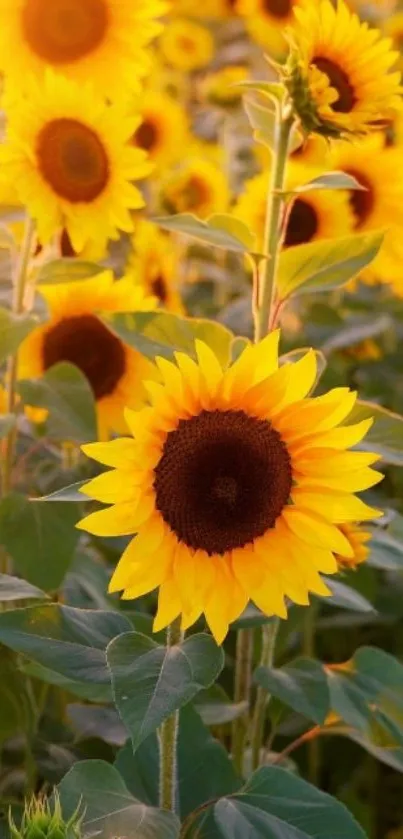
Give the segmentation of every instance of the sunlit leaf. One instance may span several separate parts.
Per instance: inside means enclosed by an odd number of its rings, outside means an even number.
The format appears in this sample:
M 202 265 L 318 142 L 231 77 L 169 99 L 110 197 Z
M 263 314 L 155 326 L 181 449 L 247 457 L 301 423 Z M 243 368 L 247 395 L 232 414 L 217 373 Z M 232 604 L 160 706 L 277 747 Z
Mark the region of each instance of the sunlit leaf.
M 95 276 L 105 271 L 105 267 L 96 264 L 91 262 L 83 261 L 73 258 L 63 258 L 54 260 L 45 264 L 39 269 L 36 281 L 38 285 L 51 285 L 69 282 L 82 281 Z
M 318 190 L 328 189 L 333 190 L 347 189 L 352 190 L 365 191 L 365 187 L 355 178 L 351 175 L 341 171 L 332 171 L 319 176 L 293 189 L 292 192 L 298 194 Z
M 85 480 L 80 481 L 62 488 L 47 495 L 29 499 L 33 502 L 51 501 L 52 502 L 78 502 L 82 503 L 87 499 L 79 490 L 89 481 Z
M 231 217 L 224 215 L 213 215 L 211 219 L 204 221 L 189 213 L 183 213 L 171 216 L 151 218 L 153 223 L 166 230 L 181 234 L 213 247 L 239 253 L 243 253 L 251 251 L 250 245 L 253 240 L 253 236 L 245 225 L 237 223 L 231 225 L 229 221 Z
M 5 309 L 0 308 L 0 364 L 4 363 L 8 356 L 14 354 L 24 339 L 38 326 L 39 322 L 37 318 L 30 314 L 21 314 L 17 315 Z

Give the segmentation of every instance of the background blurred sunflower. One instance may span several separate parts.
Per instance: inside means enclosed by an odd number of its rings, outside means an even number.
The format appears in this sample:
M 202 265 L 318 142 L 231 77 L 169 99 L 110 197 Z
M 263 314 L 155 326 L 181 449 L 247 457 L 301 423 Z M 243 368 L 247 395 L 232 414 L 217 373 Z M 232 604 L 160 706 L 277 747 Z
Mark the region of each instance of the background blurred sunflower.
M 162 91 L 147 90 L 144 95 L 143 104 L 141 108 L 141 122 L 134 135 L 134 141 L 137 146 L 147 152 L 151 161 L 155 164 L 156 172 L 162 167 L 173 164 L 181 158 L 189 141 L 189 128 L 187 115 L 181 104 L 174 99 L 168 94 Z M 136 104 L 136 116 L 139 109 Z
M 133 225 L 129 210 L 143 206 L 144 202 L 139 191 L 130 181 L 148 175 L 150 168 L 144 151 L 133 147 L 131 140 L 140 120 L 129 119 L 124 109 L 117 105 L 109 106 L 87 86 L 75 83 L 49 72 L 43 81 L 31 83 L 25 99 L 10 96 L 6 144 L 0 149 L 0 158 L 8 179 L 14 183 L 21 200 L 37 223 L 40 241 L 45 242 L 61 228 L 66 228 L 74 249 L 79 252 L 88 241 L 102 245 L 110 238 L 117 238 L 117 230 L 132 231 Z
M 177 245 L 170 236 L 162 231 L 155 225 L 145 220 L 140 220 L 137 224 L 132 239 L 133 250 L 127 265 L 127 277 L 133 282 L 141 286 L 145 294 L 157 298 L 161 306 L 169 311 L 179 314 L 184 313 L 184 309 L 178 289 L 180 267 L 180 253 Z
M 113 576 L 110 591 L 124 590 L 123 598 L 132 599 L 160 587 L 155 629 L 161 629 L 182 612 L 184 629 L 192 624 L 203 611 L 216 641 L 221 644 L 231 622 L 242 613 L 250 597 L 264 613 L 286 616 L 285 596 L 301 604 L 308 604 L 308 592 L 329 593 L 318 572 L 337 572 L 335 553 L 351 557 L 354 551 L 338 525 L 379 515 L 353 494 L 377 483 L 382 477 L 369 467 L 378 459 L 374 454 L 345 451 L 362 439 L 372 421 L 337 429 L 352 409 L 357 395 L 342 387 L 317 398 L 306 398 L 316 379 L 316 356 L 311 350 L 300 361 L 278 368 L 277 350 L 279 333 L 271 333 L 260 345 L 249 346 L 229 369 L 224 372 L 212 351 L 202 342 L 196 342 L 198 363 L 182 353 L 175 353 L 176 365 L 163 359 L 156 359 L 164 384 L 152 383 L 147 387 L 152 405 L 138 412 L 126 411 L 126 418 L 134 439 L 126 438 L 101 447 L 91 443 L 83 451 L 116 469 L 100 475 L 83 488 L 86 495 L 115 506 L 88 515 L 78 527 L 100 536 L 138 534 L 125 550 Z
M 156 19 L 164 12 L 166 4 L 158 0 L 11 0 L 0 0 L 0 68 L 19 85 L 30 74 L 43 74 L 48 65 L 70 77 L 85 83 L 90 80 L 102 95 L 120 97 L 138 85 L 138 79 L 147 69 L 149 60 L 144 49 L 161 28 Z
M 159 40 L 159 48 L 165 61 L 174 68 L 182 72 L 192 72 L 208 65 L 213 57 L 215 49 L 214 39 L 210 31 L 204 26 L 191 20 L 181 19 L 173 19 L 166 26 Z
M 295 8 L 305 0 L 237 0 L 236 8 L 240 15 L 244 17 L 246 27 L 252 38 L 273 55 L 280 57 L 288 51 L 287 41 L 285 37 L 286 28 L 293 22 Z
M 185 160 L 183 164 L 167 173 L 161 182 L 160 193 L 160 201 L 165 210 L 171 213 L 179 213 L 188 212 L 193 213 L 202 218 L 206 217 L 215 212 L 225 212 L 228 206 L 230 196 L 228 182 L 225 174 L 216 163 L 209 159 L 195 156 Z
M 96 401 L 99 437 L 104 440 L 111 430 L 123 432 L 127 430 L 123 415 L 124 406 L 136 408 L 143 403 L 146 395 L 143 384 L 144 377 L 151 378 L 154 369 L 150 362 L 134 349 L 124 344 L 98 317 L 98 313 L 149 311 L 156 307 L 156 299 L 145 295 L 140 287 L 126 280 L 115 281 L 111 272 L 106 271 L 89 280 L 39 287 L 49 307 L 50 321 L 32 332 L 21 346 L 19 357 L 19 378 L 39 377 L 57 362 L 69 362 L 77 366 L 89 381 Z

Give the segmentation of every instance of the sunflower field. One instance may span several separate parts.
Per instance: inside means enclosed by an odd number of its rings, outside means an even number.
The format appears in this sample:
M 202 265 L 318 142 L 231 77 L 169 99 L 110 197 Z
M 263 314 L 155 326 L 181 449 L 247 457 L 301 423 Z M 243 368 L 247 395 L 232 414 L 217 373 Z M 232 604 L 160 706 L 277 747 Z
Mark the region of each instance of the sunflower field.
M 0 839 L 403 839 L 403 88 L 403 1 L 379 0 L 0 0 L 1 139 L 0 164 Z

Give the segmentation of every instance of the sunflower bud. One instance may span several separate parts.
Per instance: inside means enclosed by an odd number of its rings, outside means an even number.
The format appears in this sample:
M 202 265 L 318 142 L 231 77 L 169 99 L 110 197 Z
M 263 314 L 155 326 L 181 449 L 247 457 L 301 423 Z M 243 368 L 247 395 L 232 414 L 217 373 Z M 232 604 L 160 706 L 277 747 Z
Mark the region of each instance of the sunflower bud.
M 82 814 L 79 813 L 80 807 L 78 807 L 68 821 L 63 819 L 59 796 L 55 792 L 54 804 L 50 804 L 49 800 L 32 798 L 26 805 L 20 827 L 16 826 L 10 814 L 9 819 L 9 828 L 12 839 L 80 839 L 81 833 Z

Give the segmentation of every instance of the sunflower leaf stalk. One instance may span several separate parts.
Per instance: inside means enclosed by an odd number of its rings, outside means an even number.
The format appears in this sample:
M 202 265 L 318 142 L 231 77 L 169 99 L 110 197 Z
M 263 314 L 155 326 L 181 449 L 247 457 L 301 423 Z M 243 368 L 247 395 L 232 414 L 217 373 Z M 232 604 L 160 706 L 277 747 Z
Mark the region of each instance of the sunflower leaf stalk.
M 159 731 L 159 766 L 160 770 L 159 793 L 159 799 L 160 807 L 174 812 L 176 808 L 177 776 L 177 745 L 179 721 L 179 712 L 177 711 L 165 720 Z M 167 646 L 168 648 L 178 645 L 183 639 L 184 635 L 180 628 L 180 623 L 178 619 L 167 628 Z
M 252 725 L 252 733 L 251 737 L 252 751 L 252 766 L 253 770 L 257 769 L 260 763 L 261 751 L 264 739 L 264 726 L 267 706 L 271 698 L 265 689 L 259 686 L 257 692 Z M 269 668 L 273 666 L 275 646 L 279 629 L 279 618 L 275 617 L 270 624 L 268 624 L 262 628 L 262 649 L 260 662 L 260 666 Z

